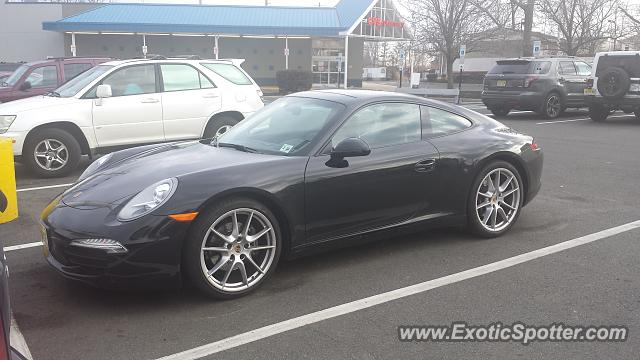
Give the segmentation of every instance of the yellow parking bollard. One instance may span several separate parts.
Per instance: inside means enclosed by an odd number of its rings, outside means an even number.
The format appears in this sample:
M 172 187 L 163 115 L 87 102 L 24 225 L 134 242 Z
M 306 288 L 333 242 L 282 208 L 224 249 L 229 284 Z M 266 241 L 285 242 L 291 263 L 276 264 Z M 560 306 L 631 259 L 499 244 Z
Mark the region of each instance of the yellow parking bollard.
M 12 140 L 8 138 L 4 138 L 0 137 L 0 224 L 15 220 L 18 216 L 17 196 L 16 187 L 15 176 L 14 159 L 12 147 Z

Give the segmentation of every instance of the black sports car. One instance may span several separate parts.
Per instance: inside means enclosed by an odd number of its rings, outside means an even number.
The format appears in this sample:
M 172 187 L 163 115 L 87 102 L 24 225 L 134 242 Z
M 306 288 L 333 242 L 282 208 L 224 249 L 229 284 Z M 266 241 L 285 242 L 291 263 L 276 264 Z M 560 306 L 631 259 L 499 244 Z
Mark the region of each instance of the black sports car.
M 466 225 L 479 236 L 490 237 L 504 234 L 516 221 L 522 209 L 539 191 L 543 154 L 532 137 L 520 134 L 494 120 L 463 108 L 407 95 L 380 92 L 331 90 L 302 92 L 281 98 L 216 139 L 145 146 L 112 153 L 94 162 L 75 185 L 53 200 L 42 214 L 43 237 L 48 262 L 66 277 L 105 287 L 115 287 L 122 284 L 179 284 L 183 273 L 206 293 L 221 298 L 231 298 L 251 292 L 270 275 L 281 257 L 292 258 L 325 246 L 339 246 L 374 237 L 401 226 L 414 231 L 433 224 Z

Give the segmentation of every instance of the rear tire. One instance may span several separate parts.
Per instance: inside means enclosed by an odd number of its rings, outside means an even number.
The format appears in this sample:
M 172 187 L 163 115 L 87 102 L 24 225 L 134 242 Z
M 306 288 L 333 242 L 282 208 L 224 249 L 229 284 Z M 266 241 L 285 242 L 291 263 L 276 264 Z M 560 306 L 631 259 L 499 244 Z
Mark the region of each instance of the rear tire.
M 634 113 L 636 120 L 640 121 L 640 110 L 636 110 L 635 112 L 634 110 Z
M 208 123 L 205 129 L 204 133 L 203 138 L 210 139 L 224 134 L 234 126 L 240 122 L 239 120 L 230 116 L 226 115 L 222 115 L 214 118 Z
M 524 198 L 524 189 L 521 176 L 516 168 L 508 162 L 502 161 L 494 161 L 487 165 L 478 175 L 472 186 L 472 190 L 468 200 L 467 214 L 469 230 L 477 236 L 488 238 L 501 236 L 515 224 L 520 214 Z
M 547 119 L 553 119 L 558 118 L 562 114 L 564 110 L 564 106 L 562 98 L 558 93 L 554 92 L 548 94 L 544 101 L 543 105 L 542 103 L 541 114 Z
M 253 291 L 263 283 L 275 270 L 284 244 L 277 218 L 266 206 L 254 200 L 242 198 L 235 198 L 220 202 L 200 214 L 193 224 L 186 241 L 182 261 L 188 279 L 204 293 L 218 299 L 231 299 L 243 296 Z M 247 222 L 251 225 L 246 227 Z
M 599 105 L 593 104 L 589 106 L 589 115 L 592 120 L 596 122 L 603 122 L 606 120 L 610 113 L 609 109 L 601 105 Z
M 512 109 L 507 108 L 500 107 L 496 108 L 492 108 L 490 109 L 494 116 L 499 117 L 504 117 L 508 115 L 511 110 Z
M 64 130 L 56 128 L 44 128 L 46 129 L 37 130 L 33 135 L 29 136 L 24 145 L 22 157 L 31 172 L 39 177 L 48 178 L 62 177 L 68 175 L 76 169 L 80 160 L 82 153 L 81 147 L 73 135 Z

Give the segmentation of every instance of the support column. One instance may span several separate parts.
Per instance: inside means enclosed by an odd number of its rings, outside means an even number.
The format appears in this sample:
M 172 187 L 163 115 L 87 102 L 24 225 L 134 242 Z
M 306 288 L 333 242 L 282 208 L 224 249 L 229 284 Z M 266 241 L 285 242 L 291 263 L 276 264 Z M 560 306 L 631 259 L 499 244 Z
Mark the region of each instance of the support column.
M 76 57 L 77 56 L 77 52 L 76 43 L 75 33 L 72 32 L 71 35 L 71 44 L 70 48 L 72 56 L 72 57 Z
M 285 36 L 285 48 L 284 52 L 285 56 L 285 69 L 289 69 L 289 56 L 290 52 L 288 42 L 288 36 Z
M 217 34 L 214 38 L 214 51 L 215 59 L 219 59 L 219 37 Z
M 345 52 L 344 63 L 345 61 L 344 68 L 344 88 L 347 89 L 348 87 L 348 69 L 349 49 L 349 39 L 348 35 L 346 36 L 345 37 Z
M 146 42 L 146 34 L 144 34 L 142 35 L 143 39 L 143 43 L 142 50 L 143 56 L 146 60 L 148 52 L 148 48 Z

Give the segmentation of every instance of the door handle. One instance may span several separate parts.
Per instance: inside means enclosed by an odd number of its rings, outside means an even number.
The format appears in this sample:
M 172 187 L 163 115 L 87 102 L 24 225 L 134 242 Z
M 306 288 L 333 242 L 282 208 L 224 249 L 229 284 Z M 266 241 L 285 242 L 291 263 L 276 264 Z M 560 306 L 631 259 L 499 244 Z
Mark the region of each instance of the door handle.
M 416 172 L 425 172 L 432 171 L 435 167 L 436 163 L 436 159 L 426 159 L 416 163 L 414 168 Z
M 141 103 L 158 103 L 159 101 L 159 99 L 151 98 L 145 98 L 147 99 L 143 99 L 142 98 Z
M 205 94 L 204 93 L 203 98 L 216 98 L 220 97 L 219 95 L 215 94 Z

